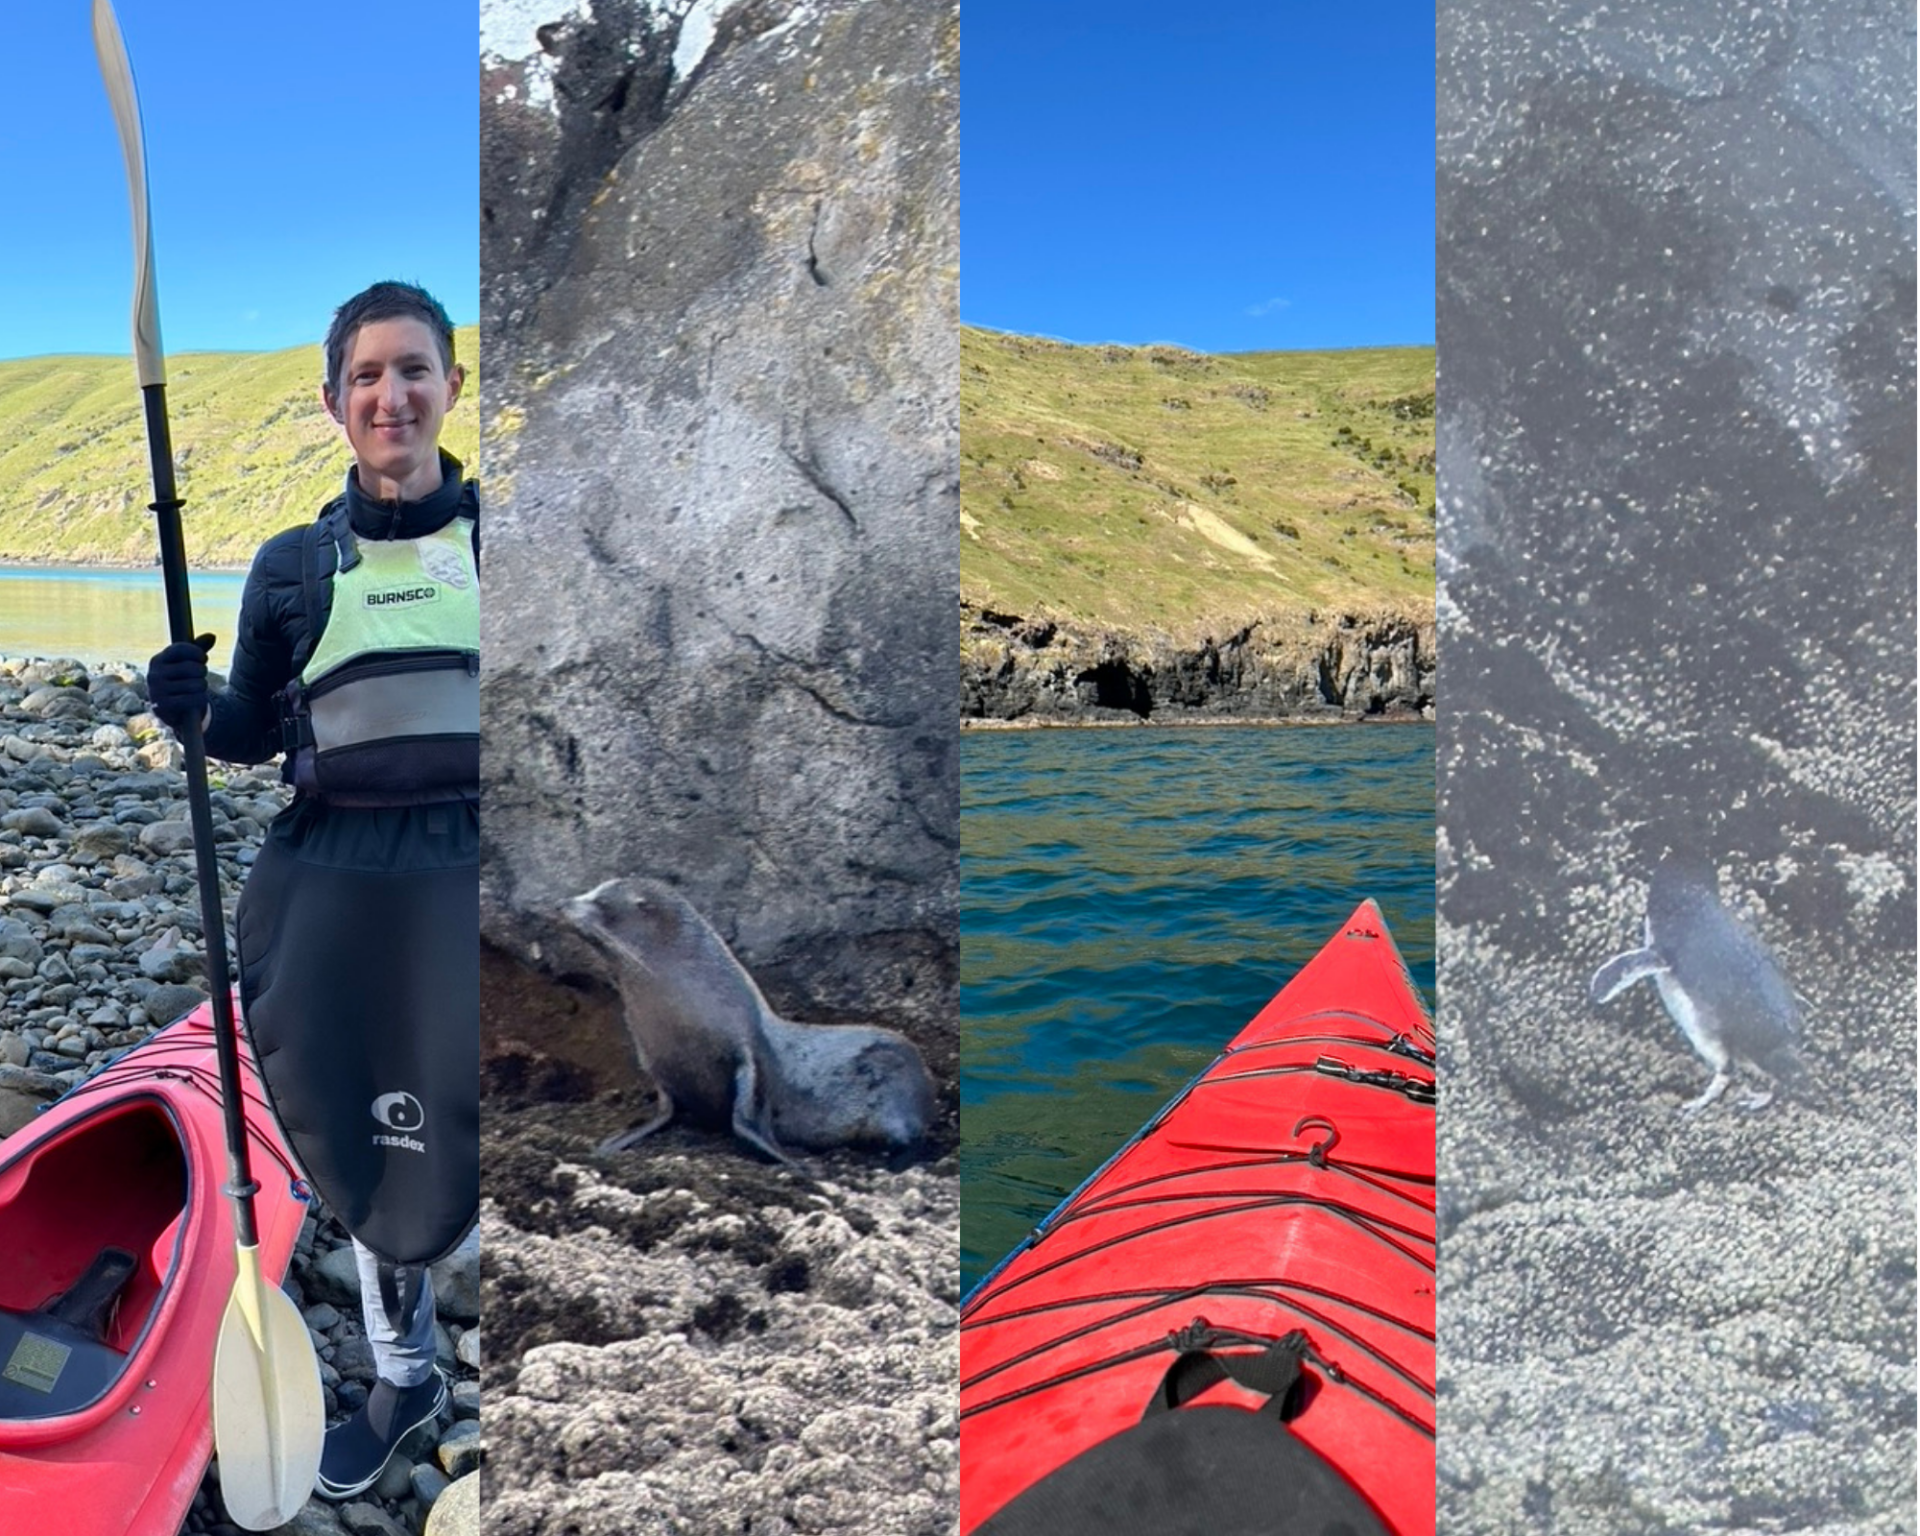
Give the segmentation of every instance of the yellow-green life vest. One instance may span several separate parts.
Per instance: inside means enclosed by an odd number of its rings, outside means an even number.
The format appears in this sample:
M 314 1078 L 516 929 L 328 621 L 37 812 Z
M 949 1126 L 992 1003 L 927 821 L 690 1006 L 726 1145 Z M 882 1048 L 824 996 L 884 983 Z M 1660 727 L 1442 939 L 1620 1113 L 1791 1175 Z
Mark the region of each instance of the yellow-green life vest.
M 289 689 L 293 778 L 297 787 L 336 803 L 369 805 L 414 803 L 477 794 L 479 725 L 479 594 L 473 518 L 461 514 L 431 534 L 411 539 L 355 539 L 342 516 L 318 543 L 334 549 L 330 612 L 318 642 Z

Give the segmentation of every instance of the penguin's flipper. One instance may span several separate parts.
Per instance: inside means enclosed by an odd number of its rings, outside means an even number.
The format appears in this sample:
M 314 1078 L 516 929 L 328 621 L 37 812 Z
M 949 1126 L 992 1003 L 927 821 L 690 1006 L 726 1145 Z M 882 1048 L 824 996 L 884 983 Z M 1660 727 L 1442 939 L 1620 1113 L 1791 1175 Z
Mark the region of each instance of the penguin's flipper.
M 1627 952 L 1607 962 L 1594 975 L 1590 989 L 1590 1001 L 1596 1005 L 1605 1004 L 1627 987 L 1641 980 L 1664 973 L 1668 967 L 1657 953 L 1650 948 Z

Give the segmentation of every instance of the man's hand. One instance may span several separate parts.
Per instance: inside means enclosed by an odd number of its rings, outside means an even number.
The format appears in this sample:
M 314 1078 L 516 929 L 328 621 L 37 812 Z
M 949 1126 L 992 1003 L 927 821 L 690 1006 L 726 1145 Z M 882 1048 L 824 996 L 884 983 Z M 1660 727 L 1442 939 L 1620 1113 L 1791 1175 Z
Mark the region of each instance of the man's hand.
M 150 704 L 153 711 L 163 722 L 178 732 L 186 721 L 197 718 L 204 724 L 209 707 L 207 658 L 216 640 L 211 633 L 194 640 L 170 644 L 151 659 L 146 676 Z

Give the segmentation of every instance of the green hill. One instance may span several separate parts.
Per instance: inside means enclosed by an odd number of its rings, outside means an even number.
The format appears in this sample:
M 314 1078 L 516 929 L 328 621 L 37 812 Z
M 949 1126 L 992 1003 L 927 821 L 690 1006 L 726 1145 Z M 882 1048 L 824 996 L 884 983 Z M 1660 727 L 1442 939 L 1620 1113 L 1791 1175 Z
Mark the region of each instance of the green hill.
M 147 565 L 153 560 L 152 497 L 141 398 L 129 357 L 51 356 L 0 361 L 0 562 Z M 317 344 L 270 353 L 186 353 L 168 358 L 168 403 L 189 560 L 201 566 L 244 566 L 262 540 L 280 529 L 309 520 L 338 487 L 351 457 L 343 436 L 319 404 L 320 348 Z M 454 349 L 469 373 L 463 397 L 449 417 L 441 441 L 473 471 L 478 467 L 478 328 L 457 329 Z
M 1305 353 L 1199 354 L 1168 346 L 1087 346 L 964 328 L 961 341 L 962 597 L 974 609 L 1126 632 L 1156 629 L 1175 636 L 1251 617 L 1331 609 L 1433 616 L 1435 349 L 1428 347 Z

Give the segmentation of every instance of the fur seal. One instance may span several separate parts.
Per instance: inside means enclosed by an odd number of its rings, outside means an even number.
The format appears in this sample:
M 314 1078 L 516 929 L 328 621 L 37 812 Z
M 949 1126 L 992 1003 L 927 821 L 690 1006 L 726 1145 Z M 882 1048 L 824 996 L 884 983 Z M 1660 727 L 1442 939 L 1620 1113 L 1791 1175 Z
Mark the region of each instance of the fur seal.
M 1595 973 L 1590 990 L 1591 1002 L 1601 1005 L 1641 979 L 1652 979 L 1671 1018 L 1714 1074 L 1703 1093 L 1682 1105 L 1682 1113 L 1695 1114 L 1720 1098 L 1729 1087 L 1736 1058 L 1752 1063 L 1781 1085 L 1819 1102 L 1801 1054 L 1802 1022 L 1798 999 L 1766 945 L 1719 902 L 1716 873 L 1710 861 L 1690 854 L 1669 852 L 1654 871 L 1649 890 L 1644 946 L 1612 958 Z M 1756 1111 L 1772 1101 L 1772 1091 L 1753 1090 L 1743 1096 L 1742 1107 Z
M 662 1103 L 653 1118 L 605 1142 L 601 1150 L 627 1149 L 678 1114 L 706 1127 L 725 1128 L 777 1161 L 790 1162 L 786 1146 L 818 1150 L 855 1143 L 907 1147 L 922 1140 L 934 1115 L 933 1085 L 919 1052 L 902 1034 L 872 1025 L 821 1025 L 792 1022 L 776 1015 L 719 935 L 684 897 L 659 881 L 631 878 L 610 880 L 568 902 L 565 914 L 612 965 L 630 1033 L 641 1061 L 658 1086 Z

